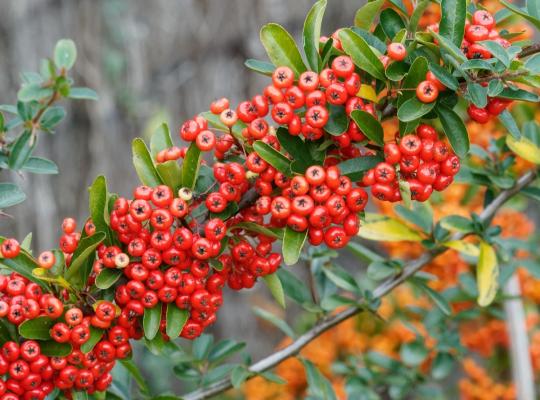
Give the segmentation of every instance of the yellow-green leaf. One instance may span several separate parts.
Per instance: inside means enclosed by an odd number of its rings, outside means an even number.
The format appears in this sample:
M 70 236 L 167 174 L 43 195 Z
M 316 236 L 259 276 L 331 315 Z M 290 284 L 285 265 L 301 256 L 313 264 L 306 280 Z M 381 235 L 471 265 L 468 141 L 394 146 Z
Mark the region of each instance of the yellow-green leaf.
M 484 307 L 489 305 L 494 299 L 496 295 L 498 287 L 498 277 L 499 271 L 496 254 L 494 248 L 487 243 L 482 241 L 480 244 L 480 251 L 477 268 L 477 278 L 478 296 L 477 301 L 480 306 Z
M 478 257 L 480 253 L 479 247 L 471 243 L 466 242 L 462 240 L 455 240 L 453 241 L 444 242 L 443 245 L 447 247 L 455 250 L 466 255 L 474 257 Z
M 366 213 L 358 235 L 363 238 L 371 240 L 384 241 L 421 241 L 423 239 L 419 232 L 414 230 L 400 221 L 391 217 L 383 215 L 371 213 Z
M 376 92 L 374 88 L 370 85 L 365 84 L 361 84 L 360 88 L 357 94 L 357 97 L 360 97 L 367 100 L 371 101 L 378 104 L 378 100 Z
M 522 158 L 526 160 L 536 164 L 540 164 L 540 148 L 527 138 L 523 136 L 518 140 L 509 134 L 506 138 L 506 143 L 511 150 L 516 154 Z

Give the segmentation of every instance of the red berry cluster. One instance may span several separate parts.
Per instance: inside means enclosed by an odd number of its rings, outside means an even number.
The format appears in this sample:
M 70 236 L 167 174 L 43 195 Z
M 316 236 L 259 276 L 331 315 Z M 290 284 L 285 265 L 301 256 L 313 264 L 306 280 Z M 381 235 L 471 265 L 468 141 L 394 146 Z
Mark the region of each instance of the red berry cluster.
M 324 242 L 331 248 L 342 248 L 347 244 L 350 237 L 357 234 L 360 226 L 359 218 L 357 214 L 364 209 L 367 203 L 367 193 L 361 188 L 355 187 L 349 178 L 340 174 L 340 169 L 336 166 L 325 167 L 319 166 L 310 166 L 303 175 L 298 175 L 289 180 L 275 182 L 281 192 L 278 196 L 263 195 L 256 200 L 255 207 L 256 212 L 262 216 L 270 214 L 273 226 L 287 226 L 298 232 L 309 230 L 309 240 L 312 245 L 319 245 Z
M 69 355 L 62 357 L 52 357 L 42 354 L 40 341 L 25 340 L 20 343 L 13 341 L 5 342 L 0 350 L 0 392 L 1 400 L 16 399 L 36 399 L 43 400 L 56 387 L 64 391 L 67 397 L 71 390 L 84 390 L 89 393 L 105 390 L 112 382 L 111 371 L 117 358 L 126 358 L 132 351 L 128 341 L 128 331 L 120 326 L 115 326 L 104 332 L 104 336 L 94 348 L 84 353 L 80 347 L 90 339 L 90 327 L 109 328 L 99 321 L 110 320 L 109 313 L 114 317 L 115 307 L 111 302 L 101 302 L 96 307 L 95 314 L 84 316 L 82 310 L 72 305 L 66 312 L 64 304 L 60 299 L 52 294 L 43 292 L 40 286 L 15 273 L 8 276 L 0 275 L 0 317 L 17 327 L 24 322 L 40 317 L 45 317 L 51 322 L 57 321 L 50 330 L 50 335 L 53 340 L 60 343 L 68 343 L 72 346 Z
M 410 134 L 398 139 L 396 143 L 386 143 L 384 147 L 385 162 L 381 162 L 377 166 L 366 173 L 363 178 L 363 184 L 371 187 L 372 195 L 380 200 L 395 202 L 402 200 L 398 179 L 405 180 L 409 184 L 412 200 L 426 201 L 434 190 L 441 191 L 453 182 L 453 177 L 459 171 L 460 165 L 459 158 L 449 149 L 445 143 L 439 140 L 436 130 L 429 125 L 423 124 L 416 129 L 416 135 Z

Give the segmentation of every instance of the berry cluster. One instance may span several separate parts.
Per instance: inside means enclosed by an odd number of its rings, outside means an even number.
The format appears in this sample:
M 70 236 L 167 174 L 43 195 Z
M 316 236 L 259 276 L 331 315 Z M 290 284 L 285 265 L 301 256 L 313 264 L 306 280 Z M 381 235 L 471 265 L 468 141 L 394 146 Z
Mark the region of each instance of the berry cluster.
M 116 360 L 129 356 L 132 348 L 128 342 L 128 331 L 118 325 L 106 330 L 111 325 L 102 322 L 112 320 L 110 316 L 114 317 L 115 307 L 112 303 L 106 302 L 97 303 L 96 310 L 85 316 L 82 310 L 74 306 L 65 307 L 63 302 L 52 294 L 43 292 L 40 286 L 13 272 L 10 276 L 0 275 L 0 317 L 17 327 L 26 322 L 40 317 L 45 319 L 44 323 L 54 323 L 49 333 L 53 341 L 71 345 L 69 355 L 63 357 L 42 355 L 41 341 L 25 340 L 21 342 L 9 341 L 3 344 L 0 350 L 0 393 L 1 400 L 18 399 L 43 400 L 55 387 L 65 391 L 66 395 L 72 390 L 84 390 L 89 393 L 105 390 L 112 382 L 111 372 Z M 103 328 L 103 336 L 93 349 L 86 350 L 81 347 L 90 339 L 91 327 Z
M 410 134 L 398 139 L 396 143 L 386 143 L 384 147 L 385 162 L 380 163 L 363 176 L 363 184 L 371 187 L 372 195 L 380 200 L 395 202 L 402 200 L 398 178 L 407 182 L 410 189 L 412 200 L 426 201 L 434 190 L 442 191 L 453 182 L 453 177 L 459 172 L 460 164 L 459 158 L 447 147 L 445 143 L 439 140 L 436 130 L 429 125 L 421 124 L 416 131 L 416 135 Z
M 340 174 L 340 169 L 336 166 L 325 167 L 319 166 L 310 166 L 303 175 L 298 175 L 289 180 L 275 183 L 282 192 L 277 196 L 264 195 L 258 198 L 255 204 L 255 209 L 258 214 L 263 215 L 270 214 L 273 225 L 282 227 L 287 226 L 298 232 L 309 230 L 309 240 L 312 245 L 319 245 L 324 242 L 331 248 L 342 248 L 348 243 L 349 237 L 356 235 L 360 227 L 359 212 L 363 211 L 367 203 L 367 194 L 364 189 L 355 187 L 349 178 Z

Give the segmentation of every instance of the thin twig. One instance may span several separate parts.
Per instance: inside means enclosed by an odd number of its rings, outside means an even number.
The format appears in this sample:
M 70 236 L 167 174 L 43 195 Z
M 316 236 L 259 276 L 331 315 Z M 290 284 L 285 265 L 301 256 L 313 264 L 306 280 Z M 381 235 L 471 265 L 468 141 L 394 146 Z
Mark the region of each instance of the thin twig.
M 299 337 L 288 346 L 253 364 L 248 370 L 255 375 L 261 373 L 274 367 L 286 359 L 296 354 L 309 343 L 326 331 L 361 312 L 364 308 L 359 306 L 349 308 L 337 314 L 323 318 L 311 329 Z M 409 262 L 405 265 L 401 274 L 382 283 L 373 292 L 373 298 L 381 298 L 401 284 L 408 278 L 413 275 L 437 256 L 449 250 L 445 247 L 441 246 L 434 250 L 427 252 L 417 259 Z M 481 222 L 488 223 L 499 209 L 511 198 L 522 189 L 530 184 L 536 179 L 537 171 L 531 170 L 518 179 L 515 186 L 507 190 L 502 191 L 483 211 L 479 217 Z M 233 386 L 229 377 L 221 380 L 205 388 L 198 389 L 181 397 L 185 400 L 203 400 L 229 389 Z M 466 236 L 464 233 L 456 233 L 451 240 L 459 240 Z

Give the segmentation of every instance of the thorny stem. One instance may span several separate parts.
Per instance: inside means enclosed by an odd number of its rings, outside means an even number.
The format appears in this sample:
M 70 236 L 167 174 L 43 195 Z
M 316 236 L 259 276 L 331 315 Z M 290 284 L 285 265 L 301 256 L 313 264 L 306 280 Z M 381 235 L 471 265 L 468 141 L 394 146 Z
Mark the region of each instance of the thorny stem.
M 364 310 L 364 304 L 348 308 L 336 314 L 323 318 L 311 329 L 299 337 L 288 346 L 251 365 L 248 370 L 255 376 L 274 367 L 286 359 L 299 353 L 304 347 L 323 333 Z M 401 274 L 381 283 L 373 292 L 373 298 L 381 298 L 387 294 L 417 272 L 436 257 L 446 252 L 448 248 L 440 246 L 405 264 Z M 502 206 L 522 189 L 531 184 L 537 178 L 537 170 L 531 170 L 519 178 L 514 187 L 500 192 L 478 217 L 481 222 L 488 223 Z M 229 376 L 205 388 L 198 389 L 183 396 L 183 400 L 203 400 L 227 390 L 233 387 Z M 457 233 L 450 240 L 460 240 L 467 236 L 463 233 Z

